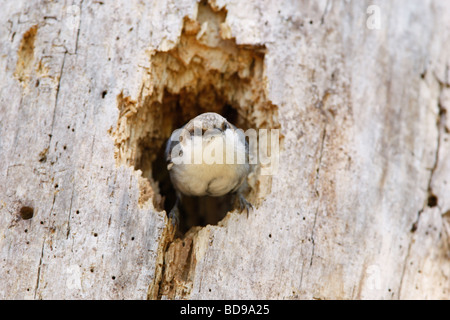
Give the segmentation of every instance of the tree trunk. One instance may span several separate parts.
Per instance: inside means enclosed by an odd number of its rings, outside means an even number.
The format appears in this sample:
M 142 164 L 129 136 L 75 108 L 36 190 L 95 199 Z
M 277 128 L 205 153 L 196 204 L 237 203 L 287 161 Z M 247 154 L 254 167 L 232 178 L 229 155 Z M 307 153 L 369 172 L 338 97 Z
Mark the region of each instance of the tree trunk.
M 211 0 L 207 3 L 193 0 L 141 1 L 13 1 L 3 4 L 0 17 L 0 299 L 339 299 L 450 299 L 450 121 L 446 111 L 450 108 L 450 2 L 444 0 L 364 1 L 251 1 Z M 279 130 L 279 169 L 266 176 L 262 164 L 249 178 L 248 198 L 256 207 L 248 216 L 217 203 L 200 206 L 185 204 L 190 213 L 177 232 L 165 216 L 173 197 L 160 152 L 171 132 L 199 113 L 217 111 L 242 128 Z

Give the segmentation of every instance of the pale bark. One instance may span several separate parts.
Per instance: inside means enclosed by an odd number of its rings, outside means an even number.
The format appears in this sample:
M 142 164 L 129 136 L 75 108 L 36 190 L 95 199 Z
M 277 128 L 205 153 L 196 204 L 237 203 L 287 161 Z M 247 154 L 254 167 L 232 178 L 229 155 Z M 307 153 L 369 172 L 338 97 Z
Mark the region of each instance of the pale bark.
M 147 298 L 308 299 L 450 299 L 450 119 L 450 4 L 447 0 L 379 1 L 380 26 L 372 25 L 373 11 L 366 12 L 373 1 L 265 1 L 210 0 L 214 14 L 199 10 L 195 0 L 147 1 L 36 1 L 16 0 L 1 5 L 0 21 L 0 299 L 143 299 Z M 257 209 L 248 216 L 233 210 L 219 224 L 192 228 L 183 239 L 174 239 L 151 169 L 133 161 L 143 158 L 139 144 L 145 136 L 164 137 L 153 108 L 163 99 L 157 95 L 169 87 L 172 100 L 183 96 L 183 87 L 197 93 L 191 83 L 215 83 L 234 67 L 241 71 L 235 83 L 224 82 L 222 100 L 235 102 L 245 125 L 281 129 L 280 169 L 271 177 L 260 177 L 251 197 Z M 178 69 L 165 76 L 171 57 L 185 52 L 211 63 L 228 59 L 224 52 L 244 57 L 236 66 L 231 63 L 215 73 L 206 68 L 207 76 L 198 81 Z M 218 42 L 217 50 L 206 49 L 202 58 L 202 45 L 179 46 L 183 32 L 207 44 Z M 213 37 L 201 40 L 202 22 L 207 21 L 207 38 L 219 24 L 221 41 Z M 246 58 L 256 62 L 255 72 L 247 75 Z

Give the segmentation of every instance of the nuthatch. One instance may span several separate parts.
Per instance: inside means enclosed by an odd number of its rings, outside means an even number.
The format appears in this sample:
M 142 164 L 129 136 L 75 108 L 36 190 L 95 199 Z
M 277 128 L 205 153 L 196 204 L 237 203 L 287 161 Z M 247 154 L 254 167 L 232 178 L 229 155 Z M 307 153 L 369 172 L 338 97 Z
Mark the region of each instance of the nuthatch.
M 165 157 L 172 184 L 176 191 L 176 202 L 169 215 L 175 225 L 179 223 L 179 207 L 182 195 L 191 196 L 208 196 L 217 197 L 232 194 L 238 199 L 240 210 L 246 209 L 248 214 L 252 205 L 243 197 L 242 192 L 246 185 L 245 181 L 250 171 L 249 156 L 249 148 L 242 130 L 238 129 L 217 113 L 209 112 L 200 115 L 191 120 L 181 128 L 174 131 L 166 144 Z

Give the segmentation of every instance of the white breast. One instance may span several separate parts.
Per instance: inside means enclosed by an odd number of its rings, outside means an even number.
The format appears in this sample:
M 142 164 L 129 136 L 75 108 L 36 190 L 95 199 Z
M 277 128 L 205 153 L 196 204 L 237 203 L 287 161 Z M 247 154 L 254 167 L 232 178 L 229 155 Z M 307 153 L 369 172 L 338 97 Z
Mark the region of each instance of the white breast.
M 221 196 L 236 190 L 243 182 L 249 171 L 249 165 L 245 155 L 246 150 L 244 140 L 233 130 L 226 130 L 225 134 L 199 137 L 193 137 L 201 140 L 192 140 L 182 146 L 183 153 L 182 157 L 183 159 L 182 163 L 171 165 L 170 174 L 174 187 L 182 193 L 189 196 Z

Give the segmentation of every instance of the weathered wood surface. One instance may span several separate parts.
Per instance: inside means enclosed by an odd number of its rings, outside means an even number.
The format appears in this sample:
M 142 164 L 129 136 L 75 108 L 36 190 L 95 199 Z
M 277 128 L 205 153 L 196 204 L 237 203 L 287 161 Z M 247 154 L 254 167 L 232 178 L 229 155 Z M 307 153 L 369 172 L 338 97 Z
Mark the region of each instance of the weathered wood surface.
M 0 12 L 0 299 L 132 299 L 161 298 L 361 299 L 450 298 L 450 121 L 447 115 L 450 105 L 450 6 L 449 1 L 378 1 L 380 25 L 372 24 L 375 12 L 368 10 L 372 1 L 211 1 L 214 10 L 227 9 L 225 31 L 239 44 L 265 46 L 265 91 L 269 100 L 277 107 L 283 141 L 278 172 L 271 178 L 270 193 L 258 199 L 258 208 L 248 217 L 233 211 L 218 225 L 195 229 L 184 239 L 172 242 L 164 212 L 154 209 L 152 191 L 148 202 L 140 203 L 140 173 L 116 161 L 113 134 L 118 125 L 120 95 L 138 102 L 152 77 L 151 59 L 155 50 L 168 51 L 176 46 L 186 17 L 196 20 L 198 3 L 194 0 L 170 1 L 7 1 Z M 26 207 L 34 208 L 32 219 L 28 219 Z M 175 275 L 181 267 L 183 277 Z

